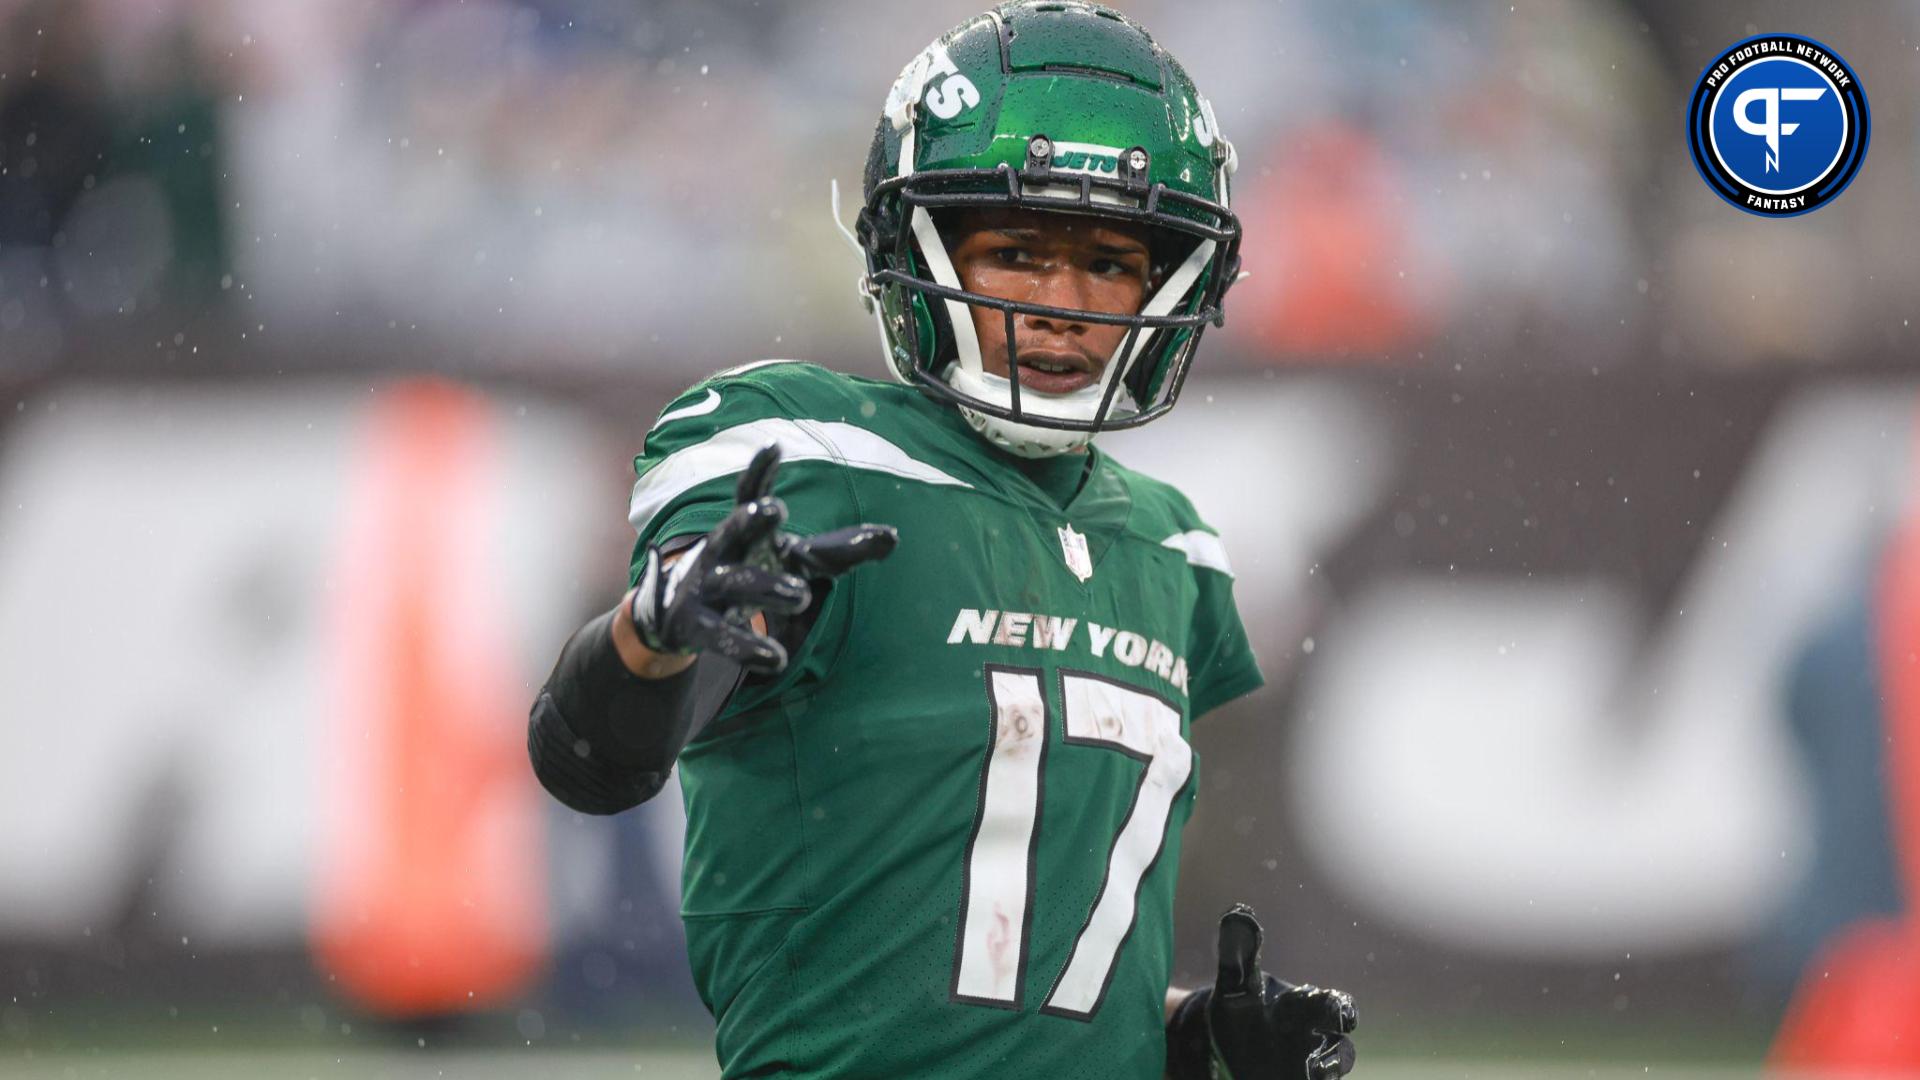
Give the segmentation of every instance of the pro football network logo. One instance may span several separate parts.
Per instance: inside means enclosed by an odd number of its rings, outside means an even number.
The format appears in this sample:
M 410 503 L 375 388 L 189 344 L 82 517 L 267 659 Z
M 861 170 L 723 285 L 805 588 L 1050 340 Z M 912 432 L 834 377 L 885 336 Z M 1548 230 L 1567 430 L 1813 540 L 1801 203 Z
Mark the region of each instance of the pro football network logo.
M 1841 57 L 1818 41 L 1794 34 L 1767 34 L 1737 42 L 1709 63 L 1699 79 L 1688 110 L 1689 143 L 1694 163 L 1707 184 L 1727 202 L 1756 215 L 1784 218 L 1812 211 L 1836 198 L 1861 170 L 1870 138 L 1870 116 L 1866 97 L 1857 75 Z

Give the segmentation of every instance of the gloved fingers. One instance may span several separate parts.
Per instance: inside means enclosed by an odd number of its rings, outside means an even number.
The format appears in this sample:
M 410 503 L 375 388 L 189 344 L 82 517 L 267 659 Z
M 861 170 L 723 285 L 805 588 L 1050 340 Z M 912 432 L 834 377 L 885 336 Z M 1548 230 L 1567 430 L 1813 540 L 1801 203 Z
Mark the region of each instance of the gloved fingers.
M 776 541 L 782 565 L 795 575 L 812 578 L 837 576 L 862 563 L 887 557 L 897 544 L 898 531 L 891 526 L 868 523 L 835 530 L 810 537 L 781 536 Z
M 1340 1036 L 1352 1032 L 1357 1025 L 1357 1010 L 1351 995 L 1335 989 L 1325 989 L 1309 985 L 1301 985 L 1286 990 L 1273 1005 L 1275 1012 L 1294 1028 Z
M 710 610 L 697 610 L 691 614 L 698 628 L 702 649 L 714 651 L 755 672 L 771 674 L 783 670 L 787 662 L 787 655 L 783 646 L 772 638 L 755 632 L 749 627 L 733 623 L 720 614 Z
M 702 600 L 714 609 L 742 608 L 790 615 L 804 611 L 812 600 L 808 584 L 798 576 L 765 570 L 748 564 L 731 563 L 715 567 L 706 577 L 702 586 Z
M 763 499 L 770 495 L 781 458 L 781 453 L 778 444 L 771 443 L 758 450 L 736 484 L 736 503 L 744 504 Z
M 645 552 L 641 573 L 636 583 L 635 604 L 651 605 L 656 599 L 661 589 L 660 576 L 662 572 L 662 562 L 658 545 L 649 545 Z
M 712 565 L 746 562 L 755 547 L 768 541 L 786 520 L 787 513 L 783 501 L 776 497 L 764 496 L 737 505 L 707 537 L 707 554 Z
M 1338 1080 L 1352 1072 L 1357 1058 L 1357 1053 L 1353 1041 L 1343 1036 L 1329 1036 L 1325 1044 L 1307 1059 L 1307 1080 Z
M 658 545 L 647 548 L 641 575 L 632 594 L 632 600 L 628 613 L 643 643 L 656 650 L 665 650 L 665 643 L 660 640 L 658 624 L 660 616 L 659 604 L 662 592 L 662 569 Z
M 1216 995 L 1251 993 L 1258 995 L 1265 985 L 1259 965 L 1262 931 L 1252 909 L 1247 904 L 1236 904 L 1221 917 L 1217 940 L 1218 969 L 1215 987 Z

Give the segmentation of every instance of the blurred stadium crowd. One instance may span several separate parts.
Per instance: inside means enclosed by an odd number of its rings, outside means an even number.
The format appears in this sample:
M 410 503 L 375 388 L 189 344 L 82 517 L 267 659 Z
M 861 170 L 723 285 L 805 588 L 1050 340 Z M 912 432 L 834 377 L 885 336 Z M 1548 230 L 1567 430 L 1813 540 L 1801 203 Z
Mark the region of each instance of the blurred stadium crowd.
M 878 376 L 873 330 L 852 293 L 859 263 L 829 219 L 832 182 L 850 219 L 878 106 L 902 62 L 985 0 L 0 0 L 0 745 L 0 1051 L 86 1045 L 73 1017 L 159 1033 L 255 1007 L 319 1045 L 365 1014 L 432 1018 L 489 1009 L 510 1042 L 697 1033 L 676 919 L 677 807 L 668 798 L 611 822 L 568 815 L 534 791 L 520 744 L 526 699 L 566 633 L 622 583 L 626 463 L 665 397 L 715 368 L 780 355 Z M 1120 0 L 1190 68 L 1238 149 L 1247 270 L 1175 416 L 1113 444 L 1122 460 L 1178 482 L 1227 539 L 1271 690 L 1217 720 L 1183 879 L 1181 961 L 1200 975 L 1210 918 L 1235 898 L 1281 914 L 1283 957 L 1359 994 L 1376 1038 L 1406 1054 L 1546 1052 L 1570 1030 L 1633 1054 L 1761 1058 L 1790 999 L 1821 1042 L 1796 988 L 1819 956 L 1920 1006 L 1920 935 L 1904 918 L 1920 859 L 1901 844 L 1920 812 L 1920 766 L 1885 750 L 1920 708 L 1896 661 L 1920 636 L 1914 542 L 1915 142 L 1920 6 L 1883 0 L 1842 5 L 1584 0 L 1447 3 Z M 1763 222 L 1715 199 L 1688 161 L 1681 112 L 1702 61 L 1737 38 L 1772 29 L 1812 34 L 1847 56 L 1879 112 L 1861 180 L 1817 215 Z M 57 632 L 131 602 L 145 621 L 90 631 L 124 665 L 108 680 Z M 410 948 L 446 976 L 389 977 Z
M 345 351 L 365 361 L 540 374 L 565 369 L 682 378 L 734 357 L 800 351 L 819 357 L 864 357 L 870 339 L 847 295 L 857 265 L 827 221 L 829 180 L 854 193 L 879 94 L 917 42 L 973 5 L 572 0 L 346 0 L 9 0 L 0 6 L 0 349 L 9 376 L 57 368 L 76 346 L 131 321 L 249 365 L 267 348 L 286 363 L 337 364 Z M 1873 182 L 1821 221 L 1752 231 L 1703 200 L 1673 125 L 1707 28 L 1762 17 L 1751 5 L 1576 2 L 1316 5 L 1233 0 L 1204 8 L 1142 0 L 1129 9 L 1170 42 L 1214 98 L 1246 164 L 1238 189 L 1250 270 L 1213 363 L 1365 362 L 1513 367 L 1886 362 L 1920 274 L 1899 236 L 1875 225 L 1899 214 L 1916 178 L 1910 131 L 1890 124 L 1876 132 Z M 1912 7 L 1870 2 L 1827 15 L 1876 96 L 1898 101 L 1917 87 L 1903 40 L 1916 29 Z

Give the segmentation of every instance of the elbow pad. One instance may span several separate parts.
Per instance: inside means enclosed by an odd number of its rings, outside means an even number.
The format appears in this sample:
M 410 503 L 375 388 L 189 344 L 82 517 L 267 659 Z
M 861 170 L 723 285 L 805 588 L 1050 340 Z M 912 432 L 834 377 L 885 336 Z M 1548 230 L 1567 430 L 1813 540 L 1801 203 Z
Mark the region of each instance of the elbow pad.
M 658 793 L 695 726 L 695 672 L 705 661 L 666 679 L 644 679 L 628 671 L 611 640 L 611 621 L 619 612 L 608 612 L 586 624 L 568 641 L 530 712 L 528 746 L 533 768 L 542 785 L 562 803 L 585 814 L 613 814 L 635 806 Z

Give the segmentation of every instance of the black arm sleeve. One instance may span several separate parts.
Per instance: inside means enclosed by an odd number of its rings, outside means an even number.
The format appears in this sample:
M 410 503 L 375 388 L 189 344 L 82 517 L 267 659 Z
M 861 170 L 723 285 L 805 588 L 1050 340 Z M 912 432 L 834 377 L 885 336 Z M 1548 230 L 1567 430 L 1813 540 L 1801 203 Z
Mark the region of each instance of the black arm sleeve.
M 529 754 L 536 777 L 550 794 L 575 811 L 602 815 L 619 813 L 651 798 L 662 788 L 681 749 L 705 722 L 718 714 L 740 679 L 741 669 L 716 656 L 702 656 L 685 672 L 660 680 L 643 679 L 627 670 L 611 640 L 611 621 L 619 612 L 612 610 L 586 624 L 569 639 L 531 710 L 528 735 Z

